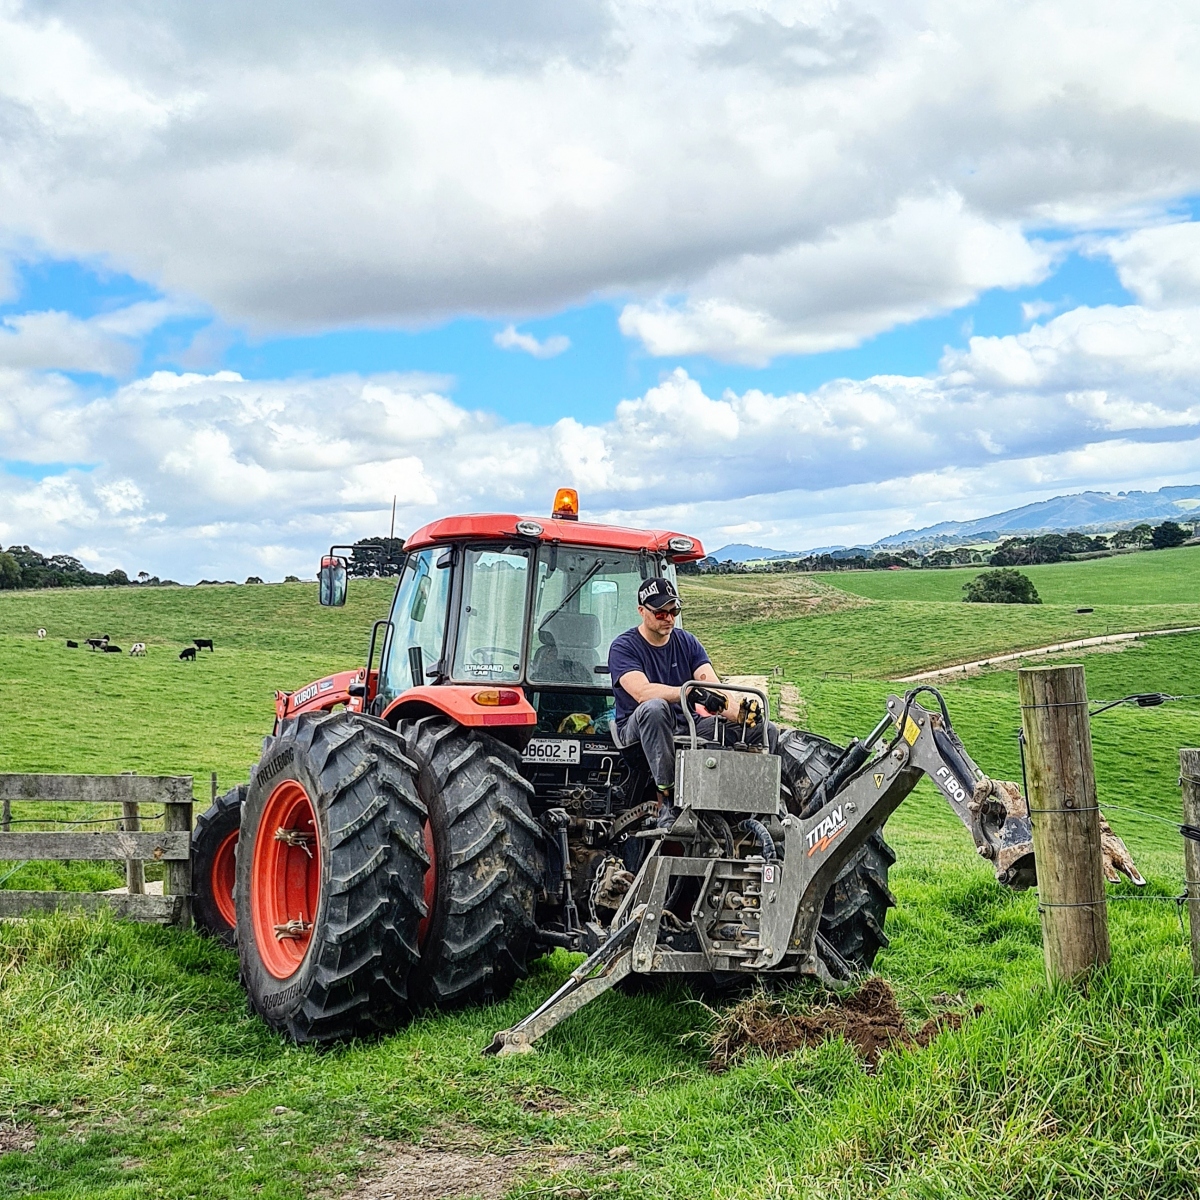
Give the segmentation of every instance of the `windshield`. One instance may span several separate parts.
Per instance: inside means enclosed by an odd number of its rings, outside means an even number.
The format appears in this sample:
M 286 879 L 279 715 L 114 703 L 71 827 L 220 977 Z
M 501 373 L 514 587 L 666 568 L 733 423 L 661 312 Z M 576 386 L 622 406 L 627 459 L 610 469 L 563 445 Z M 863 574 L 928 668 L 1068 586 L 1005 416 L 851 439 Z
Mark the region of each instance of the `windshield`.
M 528 546 L 512 545 L 499 548 L 468 548 L 463 555 L 463 577 L 459 625 L 451 674 L 456 679 L 514 682 L 520 678 L 530 552 Z
M 567 683 L 608 688 L 608 672 L 596 672 L 595 667 L 606 666 L 609 647 L 614 637 L 638 624 L 637 591 L 643 579 L 654 574 L 657 564 L 642 556 L 621 552 L 548 545 L 540 547 L 536 573 L 529 681 L 539 683 Z
M 401 575 L 392 612 L 393 631 L 390 637 L 380 685 L 380 691 L 388 700 L 408 688 L 429 682 L 440 673 L 450 586 L 450 553 L 446 547 L 434 547 L 409 555 Z

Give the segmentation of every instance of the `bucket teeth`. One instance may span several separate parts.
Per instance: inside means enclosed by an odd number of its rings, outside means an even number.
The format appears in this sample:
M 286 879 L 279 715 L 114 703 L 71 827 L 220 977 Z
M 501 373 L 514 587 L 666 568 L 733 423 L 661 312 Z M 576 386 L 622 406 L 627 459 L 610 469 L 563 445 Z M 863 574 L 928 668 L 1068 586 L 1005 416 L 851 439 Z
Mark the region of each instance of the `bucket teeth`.
M 311 846 L 315 839 L 315 834 L 297 829 L 286 829 L 281 827 L 276 829 L 274 836 L 275 840 L 297 848 L 303 849 L 309 858 L 313 857 Z

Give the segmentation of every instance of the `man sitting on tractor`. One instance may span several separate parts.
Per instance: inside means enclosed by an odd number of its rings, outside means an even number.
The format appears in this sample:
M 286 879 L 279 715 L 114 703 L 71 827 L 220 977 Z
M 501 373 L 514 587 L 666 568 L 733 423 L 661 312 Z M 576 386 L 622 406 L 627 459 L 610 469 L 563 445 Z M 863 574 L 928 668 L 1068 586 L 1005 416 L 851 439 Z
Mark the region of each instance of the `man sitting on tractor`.
M 675 734 L 688 731 L 679 701 L 680 687 L 689 680 L 717 684 L 721 682 L 698 638 L 674 624 L 683 604 L 673 583 L 659 576 L 641 583 L 637 596 L 641 624 L 614 638 L 609 651 L 609 666 L 615 701 L 614 741 L 622 748 L 641 742 L 660 799 L 658 826 L 668 829 L 678 816 L 673 804 L 675 776 Z M 763 714 L 743 703 L 739 716 L 726 718 L 722 738 L 727 745 L 753 736 L 761 747 Z M 696 720 L 700 739 L 713 740 L 717 722 L 729 703 L 725 693 L 707 689 L 692 696 L 709 714 Z M 771 722 L 766 723 L 769 750 L 778 754 L 778 728 Z

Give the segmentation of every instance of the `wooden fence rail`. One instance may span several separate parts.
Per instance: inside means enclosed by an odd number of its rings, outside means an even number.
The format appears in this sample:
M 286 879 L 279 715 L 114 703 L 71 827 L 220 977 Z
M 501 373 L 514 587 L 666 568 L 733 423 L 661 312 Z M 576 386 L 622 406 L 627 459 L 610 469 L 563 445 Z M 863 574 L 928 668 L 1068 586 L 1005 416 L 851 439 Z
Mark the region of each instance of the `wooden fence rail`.
M 124 918 L 190 927 L 191 862 L 190 853 L 193 801 L 192 776 L 83 775 L 0 774 L 0 804 L 4 819 L 0 834 L 0 860 L 126 860 L 128 894 L 0 890 L 0 918 L 79 907 L 93 913 L 106 906 Z M 32 801 L 122 805 L 124 829 L 117 831 L 61 831 L 11 832 L 11 804 Z M 145 860 L 164 864 L 163 896 L 148 895 L 137 890 Z M 161 831 L 141 831 L 140 804 L 163 805 L 165 829 Z

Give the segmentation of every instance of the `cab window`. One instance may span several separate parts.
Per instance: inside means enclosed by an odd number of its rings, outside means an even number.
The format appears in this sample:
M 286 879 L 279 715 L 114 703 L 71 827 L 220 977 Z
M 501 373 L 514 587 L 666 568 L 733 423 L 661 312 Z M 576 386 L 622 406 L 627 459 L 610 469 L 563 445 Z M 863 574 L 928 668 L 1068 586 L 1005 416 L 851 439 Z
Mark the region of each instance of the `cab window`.
M 444 646 L 451 577 L 451 553 L 446 547 L 433 547 L 409 555 L 399 583 L 392 611 L 393 631 L 390 638 L 380 691 L 390 699 L 410 687 L 423 684 L 444 669 L 440 661 Z
M 463 555 L 461 602 L 451 675 L 454 679 L 475 682 L 514 682 L 520 679 L 524 645 L 524 629 L 530 558 L 530 548 L 520 545 L 467 549 Z

